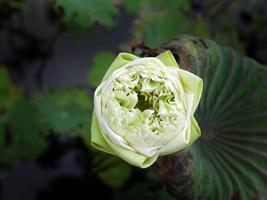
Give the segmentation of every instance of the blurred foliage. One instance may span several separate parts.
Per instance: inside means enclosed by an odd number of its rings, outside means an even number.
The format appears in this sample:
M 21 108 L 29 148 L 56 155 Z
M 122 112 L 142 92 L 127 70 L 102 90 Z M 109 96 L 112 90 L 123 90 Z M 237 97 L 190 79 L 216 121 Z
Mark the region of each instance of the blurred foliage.
M 1 152 L 3 160 L 9 164 L 13 163 L 19 159 L 24 159 L 30 156 L 37 156 L 41 154 L 45 149 L 47 144 L 42 132 L 44 125 L 41 119 L 41 114 L 38 109 L 38 107 L 31 102 L 25 99 L 20 97 L 14 103 L 7 114 L 7 119 L 6 123 L 7 129 L 5 140 L 6 138 L 5 144 Z
M 126 200 L 124 199 L 131 200 L 141 199 L 154 200 L 173 200 L 173 198 L 163 189 L 161 189 L 151 188 L 150 184 L 146 183 L 139 183 L 130 188 L 127 192 L 118 194 L 115 199 L 118 200 Z
M 68 89 L 63 91 L 53 92 L 45 92 L 40 95 L 36 97 L 36 102 L 39 108 L 42 118 L 43 122 L 48 126 L 46 127 L 55 133 L 63 133 L 68 132 L 72 134 L 79 134 L 84 127 L 89 121 L 90 112 L 92 108 L 92 104 L 90 96 L 86 92 L 82 90 L 76 89 Z
M 27 93 L 13 82 L 6 67 L 0 65 L 0 164 L 7 169 L 17 162 L 27 159 L 40 157 L 50 147 L 49 136 L 59 137 L 65 135 L 82 138 L 92 156 L 92 169 L 100 181 L 114 190 L 115 199 L 171 199 L 168 193 L 160 187 L 160 181 L 150 175 L 148 171 L 144 171 L 145 181 L 136 180 L 136 170 L 117 158 L 97 152 L 90 148 L 90 125 L 93 102 L 93 91 L 99 84 L 106 70 L 115 57 L 117 52 L 101 51 L 95 54 L 90 61 L 86 84 L 82 86 L 76 86 L 58 90 L 42 88 L 36 93 Z M 259 69 L 259 64 L 240 56 L 228 48 L 221 47 L 212 42 L 207 42 L 209 53 L 209 61 L 203 61 L 203 68 L 196 72 L 211 86 L 204 90 L 205 103 L 201 103 L 198 115 L 204 122 L 213 119 L 219 120 L 222 125 L 235 129 L 241 126 L 247 128 L 244 134 L 239 131 L 222 134 L 214 140 L 216 145 L 212 145 L 203 138 L 192 149 L 192 153 L 200 159 L 195 161 L 195 172 L 199 175 L 194 178 L 200 182 L 197 186 L 199 196 L 204 195 L 214 200 L 218 193 L 224 199 L 230 199 L 235 191 L 241 191 L 241 199 L 249 199 L 251 189 L 256 190 L 267 187 L 262 178 L 266 175 L 266 141 L 260 131 L 253 134 L 250 130 L 255 125 L 265 128 L 266 104 L 261 107 L 252 107 L 267 95 L 262 76 L 266 74 Z M 56 16 L 54 20 L 63 23 L 66 29 L 72 32 L 81 32 L 85 34 L 98 28 L 102 31 L 116 27 L 117 22 L 124 16 L 131 21 L 131 38 L 124 42 L 129 45 L 143 42 L 152 48 L 158 47 L 177 35 L 185 34 L 209 38 L 217 41 L 221 44 L 229 46 L 263 63 L 267 63 L 267 48 L 266 44 L 267 26 L 267 11 L 264 0 L 224 0 L 220 1 L 208 0 L 199 1 L 195 0 L 50 0 L 50 12 Z M 0 30 L 4 29 L 14 13 L 19 12 L 24 8 L 25 2 L 21 0 L 1 0 L 0 5 Z M 20 53 L 31 49 L 38 53 L 37 45 L 53 47 L 53 45 L 43 45 L 51 41 L 42 40 L 20 30 L 10 28 L 9 33 L 21 34 L 20 40 L 29 40 L 29 45 L 25 42 L 27 49 L 14 49 Z M 10 67 L 18 62 L 25 61 L 26 54 L 22 53 L 19 58 L 12 55 L 8 62 L 0 63 Z M 256 90 L 250 96 L 243 99 L 245 93 L 252 89 Z M 35 57 L 44 56 L 46 60 L 53 54 L 39 54 Z M 233 85 L 235 89 L 234 93 L 230 89 Z M 223 95 L 218 95 L 223 87 Z M 238 103 L 239 107 L 232 107 Z M 247 115 L 255 111 L 257 113 Z
M 187 0 L 164 0 L 166 1 L 158 0 L 145 0 L 147 1 L 139 0 L 134 1 L 128 0 L 122 0 L 123 4 L 127 9 L 130 14 L 137 15 L 142 12 L 149 11 L 157 9 L 158 11 L 161 10 L 165 9 L 182 8 L 188 9 L 190 8 L 191 2 Z
M 95 166 L 97 166 L 97 170 L 101 170 L 101 171 L 98 175 L 99 179 L 101 180 L 107 185 L 113 188 L 117 188 L 121 187 L 126 183 L 124 182 L 128 181 L 132 173 L 132 167 L 126 163 L 121 161 L 119 158 L 113 156 L 109 156 L 107 159 L 105 154 L 104 156 L 104 160 L 101 156 L 95 158 L 93 161 Z
M 22 0 L 1 0 L 0 3 L 0 9 L 3 8 L 7 9 L 5 8 L 7 8 L 11 10 L 19 10 L 23 8 L 24 4 Z
M 90 86 L 95 87 L 96 87 L 100 84 L 103 77 L 107 69 L 115 58 L 115 54 L 105 51 L 107 52 L 101 52 L 93 56 L 92 63 L 87 76 Z
M 70 0 L 54 0 L 56 4 L 64 10 L 64 19 L 68 26 L 75 29 L 78 28 L 87 29 L 95 23 L 98 23 L 109 28 L 113 26 L 115 21 L 114 18 L 117 14 L 117 10 L 115 6 L 113 4 L 111 0 L 74 0 L 76 1 Z
M 135 15 L 139 15 L 138 19 L 134 27 L 134 37 L 140 41 L 144 41 L 148 45 L 151 47 L 159 47 L 163 43 L 167 41 L 177 35 L 182 34 L 187 34 L 199 36 L 208 37 L 210 33 L 209 32 L 208 24 L 200 18 L 194 18 L 187 14 L 190 7 L 190 1 L 184 0 L 179 1 L 175 0 L 170 0 L 164 1 L 158 0 L 138 1 L 124 0 L 125 6 L 130 13 Z
M 153 11 L 147 12 L 146 15 L 142 16 L 136 24 L 134 28 L 134 36 L 140 40 L 144 40 L 147 45 L 153 48 L 158 47 L 163 43 L 176 36 L 177 35 L 190 33 L 191 35 L 209 37 L 209 29 L 206 23 L 200 19 L 196 21 L 194 21 L 188 18 L 175 10 L 170 8 L 164 11 L 155 12 Z
M 218 1 L 206 0 L 202 1 L 192 0 L 134 0 L 118 0 L 114 1 L 110 0 L 92 1 L 83 0 L 75 1 L 53 0 L 60 8 L 63 8 L 63 18 L 68 27 L 73 31 L 89 30 L 96 23 L 108 28 L 113 27 L 119 16 L 119 11 L 124 9 L 131 15 L 135 17 L 132 29 L 132 34 L 135 41 L 143 41 L 151 47 L 159 47 L 162 43 L 166 42 L 171 38 L 180 34 L 186 34 L 214 39 L 224 44 L 232 47 L 240 52 L 244 53 L 256 58 L 261 61 L 267 62 L 265 54 L 267 52 L 267 48 L 264 42 L 267 31 L 266 24 L 267 19 L 266 8 L 263 0 L 251 1 L 253 0 L 228 0 Z M 252 46 L 257 49 L 252 50 Z
M 42 131 L 44 125 L 41 120 L 41 114 L 39 111 L 37 106 L 23 97 L 19 95 L 19 90 L 14 86 L 6 69 L 2 67 L 0 69 L 0 134 L 0 149 L 1 153 L 0 162 L 4 162 L 4 163 L 9 165 L 18 160 L 26 158 L 29 156 L 35 156 L 39 155 L 45 149 L 46 145 L 45 139 L 43 138 Z
M 5 68 L 0 66 L 0 110 L 4 110 L 8 108 L 16 98 L 19 94 L 19 89 L 14 86 L 13 85 L 8 73 L 6 69 Z
M 14 86 L 6 69 L 2 67 L 0 69 L 0 123 L 0 146 L 1 154 L 0 161 L 9 165 L 17 161 L 34 156 L 39 156 L 46 148 L 47 142 L 46 138 L 49 132 L 55 134 L 68 132 L 73 135 L 85 136 L 85 132 L 90 135 L 90 122 L 92 107 L 91 96 L 83 90 L 77 89 L 68 89 L 60 91 L 46 91 L 33 95 L 29 98 L 22 97 L 18 91 L 20 90 Z

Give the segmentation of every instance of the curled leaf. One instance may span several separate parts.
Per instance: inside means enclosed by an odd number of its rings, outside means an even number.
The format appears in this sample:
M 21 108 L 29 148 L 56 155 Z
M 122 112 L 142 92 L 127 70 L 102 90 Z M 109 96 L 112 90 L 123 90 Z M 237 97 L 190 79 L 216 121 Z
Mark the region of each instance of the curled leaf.
M 264 197 L 267 181 L 267 148 L 266 150 L 267 139 L 267 67 L 262 65 L 251 59 L 240 55 L 236 52 L 229 48 L 221 46 L 210 40 L 185 36 L 173 40 L 163 46 L 163 50 L 169 49 L 176 57 L 181 67 L 194 73 L 203 78 L 204 86 L 202 99 L 196 113 L 196 118 L 200 125 L 202 132 L 202 136 L 195 144 L 190 147 L 190 151 L 192 155 L 193 167 L 192 171 L 195 184 L 195 195 L 196 199 L 202 198 L 207 199 L 231 199 L 235 194 L 242 199 L 259 199 Z

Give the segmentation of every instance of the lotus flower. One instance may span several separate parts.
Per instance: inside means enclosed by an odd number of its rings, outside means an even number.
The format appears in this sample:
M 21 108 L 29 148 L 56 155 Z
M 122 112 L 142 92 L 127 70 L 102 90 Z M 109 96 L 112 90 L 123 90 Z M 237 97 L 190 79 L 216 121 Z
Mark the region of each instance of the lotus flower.
M 156 57 L 150 57 L 140 58 L 134 55 L 127 53 L 120 53 L 108 69 L 101 83 L 96 89 L 94 97 L 94 110 L 92 119 L 91 136 L 91 142 L 93 147 L 102 151 L 112 154 L 121 158 L 132 165 L 143 168 L 148 167 L 154 163 L 158 157 L 174 153 L 184 149 L 191 145 L 200 135 L 200 129 L 193 115 L 197 107 L 201 97 L 203 82 L 199 77 L 187 71 L 180 69 L 175 59 L 170 51 L 166 51 Z

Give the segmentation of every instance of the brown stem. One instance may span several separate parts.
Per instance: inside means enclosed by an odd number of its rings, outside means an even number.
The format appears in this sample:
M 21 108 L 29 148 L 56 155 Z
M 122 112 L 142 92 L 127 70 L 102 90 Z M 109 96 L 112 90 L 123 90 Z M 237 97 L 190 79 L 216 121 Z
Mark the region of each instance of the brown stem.
M 172 155 L 161 157 L 158 160 L 154 165 L 155 171 L 158 175 L 163 184 L 166 186 L 168 193 L 176 199 L 182 200 L 186 200 L 193 199 L 194 195 L 194 185 L 192 177 L 192 162 L 188 150 L 184 150 Z

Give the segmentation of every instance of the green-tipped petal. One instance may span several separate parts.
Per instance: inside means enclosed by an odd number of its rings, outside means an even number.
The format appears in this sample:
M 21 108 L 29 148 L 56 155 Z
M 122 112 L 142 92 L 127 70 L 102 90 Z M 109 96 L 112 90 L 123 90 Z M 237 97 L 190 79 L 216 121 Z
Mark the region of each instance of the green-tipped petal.
M 168 50 L 164 52 L 157 56 L 157 58 L 167 66 L 174 66 L 179 68 L 179 67 L 173 55 L 170 50 Z
M 186 117 L 186 121 L 184 129 L 179 133 L 167 144 L 163 147 L 162 147 L 160 151 L 160 155 L 165 155 L 173 153 L 178 151 L 187 147 L 187 144 L 189 144 L 191 140 L 191 111 L 193 107 L 194 96 L 192 93 L 186 95 L 186 104 L 188 109 L 187 112 Z
M 187 128 L 187 131 L 190 135 L 190 139 L 189 143 L 182 145 L 178 145 L 180 144 L 179 141 L 182 141 L 182 137 L 181 134 L 177 136 L 171 142 L 168 146 L 164 147 L 164 148 L 160 154 L 160 156 L 168 155 L 182 150 L 192 145 L 201 135 L 201 131 L 198 124 L 195 119 L 196 118 L 192 117 L 191 118 L 188 130 Z
M 115 70 L 130 62 L 134 60 L 139 57 L 129 53 L 120 53 L 115 59 L 111 65 L 108 69 L 102 81 L 107 79 Z
M 91 143 L 93 147 L 100 150 L 117 156 L 129 163 L 135 166 L 142 168 L 146 168 L 153 164 L 159 156 L 157 154 L 151 157 L 147 157 L 136 152 L 128 150 L 111 142 L 101 131 L 98 125 L 98 123 L 94 112 L 93 115 L 92 119 L 91 138 Z
M 203 87 L 203 83 L 202 79 L 195 75 L 187 71 L 180 69 L 179 68 L 179 72 L 180 78 L 182 82 L 185 92 L 190 92 L 194 94 L 194 101 L 193 105 L 192 114 L 194 113 L 199 103 L 201 96 Z
M 95 111 L 93 111 L 92 119 L 91 130 L 91 145 L 95 148 L 99 150 L 103 151 L 107 153 L 113 154 L 112 150 L 102 136 L 101 131 L 98 124 L 95 114 Z
M 191 136 L 189 144 L 187 144 L 187 147 L 194 143 L 201 135 L 201 130 L 197 122 L 194 117 L 191 117 L 191 125 L 190 123 Z

